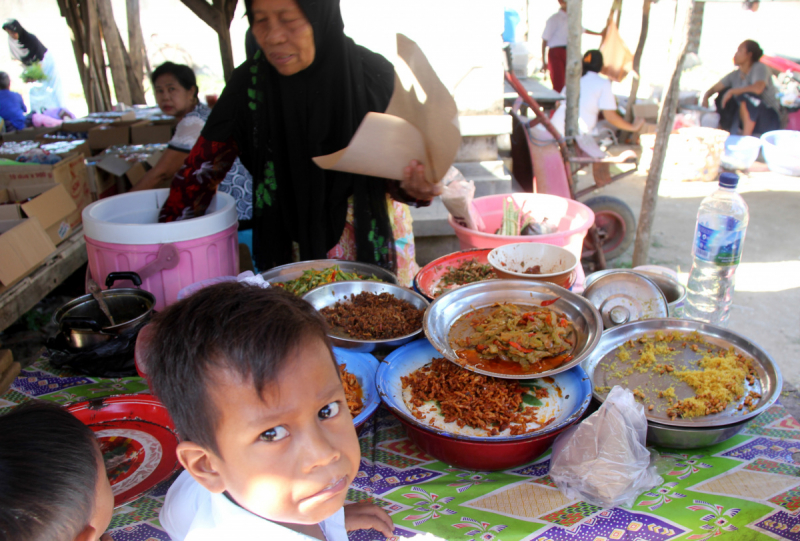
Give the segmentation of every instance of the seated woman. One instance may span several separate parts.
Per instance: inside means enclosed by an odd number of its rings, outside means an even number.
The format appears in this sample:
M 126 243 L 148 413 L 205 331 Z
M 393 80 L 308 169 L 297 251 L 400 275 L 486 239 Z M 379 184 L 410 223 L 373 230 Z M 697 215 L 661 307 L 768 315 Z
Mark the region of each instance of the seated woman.
M 158 187 L 162 183 L 168 183 L 179 170 L 195 144 L 211 112 L 210 108 L 199 102 L 195 74 L 188 66 L 166 62 L 154 70 L 151 78 L 157 103 L 163 113 L 173 116 L 179 121 L 167 149 L 154 167 L 148 171 L 132 191 L 151 189 Z M 240 232 L 251 228 L 249 221 L 252 217 L 252 177 L 237 158 L 218 188 L 236 198 Z
M 392 64 L 383 57 L 357 45 L 345 35 L 339 0 L 245 0 L 246 13 L 258 47 L 247 61 L 235 69 L 182 169 L 174 176 L 169 197 L 161 211 L 160 221 L 172 221 L 204 214 L 217 187 L 238 156 L 254 177 L 254 257 L 260 271 L 295 261 L 332 258 L 377 264 L 396 272 L 402 284 L 409 285 L 418 268 L 416 264 L 410 212 L 405 203 L 425 204 L 441 192 L 441 184 L 426 181 L 423 165 L 413 162 L 397 175 L 405 179 L 401 182 L 318 168 L 311 158 L 336 152 L 347 146 L 368 111 L 385 112 L 393 92 L 395 76 Z
M 720 128 L 733 134 L 750 135 L 760 135 L 766 132 L 780 129 L 779 104 L 768 67 L 759 61 L 764 52 L 754 40 L 746 40 L 740 44 L 733 58 L 734 65 L 738 68 L 724 77 L 707 91 L 703 98 L 703 106 L 708 107 L 710 97 L 717 93 L 715 104 L 720 117 Z
M 618 113 L 616 100 L 611 88 L 611 82 L 599 74 L 603 67 L 603 54 L 598 50 L 588 50 L 583 57 L 583 75 L 580 81 L 579 119 L 579 129 L 581 134 L 593 134 L 598 121 L 599 114 L 602 113 L 603 118 L 615 127 L 621 130 L 631 132 L 638 132 L 644 124 L 644 119 L 639 119 L 632 124 L 624 120 Z M 565 131 L 565 125 L 566 107 L 562 105 L 556 110 L 551 119 L 553 126 L 563 135 Z M 542 126 L 541 131 L 547 133 Z

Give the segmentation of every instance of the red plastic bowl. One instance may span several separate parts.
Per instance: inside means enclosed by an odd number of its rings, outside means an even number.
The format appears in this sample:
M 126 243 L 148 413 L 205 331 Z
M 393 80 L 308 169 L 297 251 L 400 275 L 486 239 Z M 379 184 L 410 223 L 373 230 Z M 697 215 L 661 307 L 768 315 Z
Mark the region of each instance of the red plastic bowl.
M 437 286 L 442 276 L 448 272 L 448 267 L 457 266 L 466 261 L 476 259 L 479 263 L 488 265 L 488 255 L 492 248 L 477 248 L 479 249 L 466 250 L 449 254 L 436 259 L 423 267 L 417 274 L 414 279 L 414 285 L 415 289 L 428 299 L 433 301 L 434 297 L 432 293 L 433 289 Z
M 399 416 L 395 415 L 404 426 L 410 439 L 421 449 L 435 458 L 449 465 L 464 469 L 480 471 L 489 471 L 506 470 L 531 462 L 545 452 L 551 446 L 558 434 L 566 428 L 527 440 L 508 442 L 471 442 L 443 436 L 428 432 L 409 423 Z

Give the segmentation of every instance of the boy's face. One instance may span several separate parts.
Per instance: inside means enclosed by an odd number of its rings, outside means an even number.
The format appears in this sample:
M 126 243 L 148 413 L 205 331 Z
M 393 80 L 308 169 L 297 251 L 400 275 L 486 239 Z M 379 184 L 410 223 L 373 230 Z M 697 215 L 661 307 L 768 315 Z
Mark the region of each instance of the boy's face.
M 235 501 L 253 513 L 272 521 L 299 524 L 315 524 L 330 516 L 343 505 L 347 490 L 358 470 L 360 455 L 359 445 L 342 386 L 330 352 L 320 339 L 307 340 L 293 352 L 276 381 L 259 396 L 250 381 L 244 381 L 226 371 L 219 371 L 210 393 L 220 415 L 216 437 L 220 454 L 208 453 L 209 466 L 218 475 L 217 484 L 212 487 L 198 480 L 213 492 L 227 491 Z

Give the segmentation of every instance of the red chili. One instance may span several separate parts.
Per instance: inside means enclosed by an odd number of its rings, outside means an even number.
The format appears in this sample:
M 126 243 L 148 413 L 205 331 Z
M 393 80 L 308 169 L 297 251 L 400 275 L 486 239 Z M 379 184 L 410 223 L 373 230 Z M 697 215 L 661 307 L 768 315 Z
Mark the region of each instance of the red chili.
M 476 349 L 478 352 L 482 352 L 483 351 L 486 349 L 488 349 L 487 346 L 486 346 L 482 344 L 478 344 L 477 346 L 476 344 Z
M 529 353 L 533 352 L 533 349 L 524 348 L 524 347 L 515 342 L 511 341 L 510 340 L 509 345 L 520 351 L 524 353 Z
M 541 306 L 548 306 L 554 304 L 558 299 L 559 301 L 560 297 L 556 297 L 556 298 L 544 301 L 541 304 Z
M 568 327 L 568 323 L 566 319 L 562 317 L 558 324 L 559 326 L 564 328 Z

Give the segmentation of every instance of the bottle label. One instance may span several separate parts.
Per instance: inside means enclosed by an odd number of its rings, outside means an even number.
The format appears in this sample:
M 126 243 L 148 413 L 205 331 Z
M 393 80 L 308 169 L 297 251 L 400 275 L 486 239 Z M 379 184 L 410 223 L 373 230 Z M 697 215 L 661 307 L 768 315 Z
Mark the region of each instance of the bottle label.
M 722 266 L 738 265 L 742 255 L 745 230 L 715 230 L 698 223 L 696 231 L 695 244 L 695 256 L 705 261 Z M 738 220 L 730 219 L 733 224 L 728 224 L 734 227 Z

